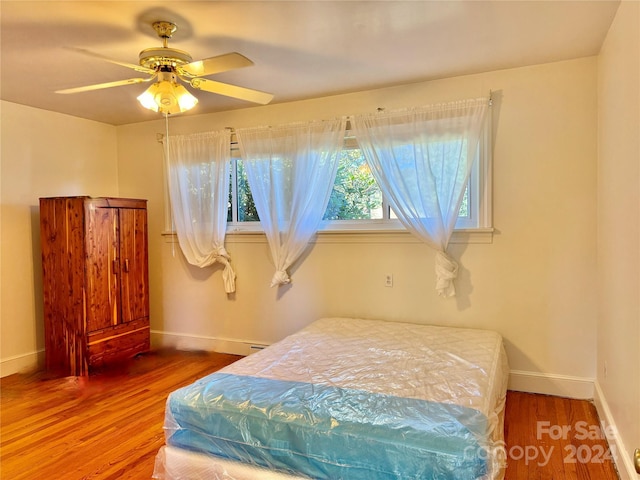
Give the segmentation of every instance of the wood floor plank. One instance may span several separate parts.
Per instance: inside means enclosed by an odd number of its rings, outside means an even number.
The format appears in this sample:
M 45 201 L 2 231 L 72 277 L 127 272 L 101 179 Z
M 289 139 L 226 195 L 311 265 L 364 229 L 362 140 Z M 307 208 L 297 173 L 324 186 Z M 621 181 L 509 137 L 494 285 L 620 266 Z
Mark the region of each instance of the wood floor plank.
M 164 442 L 163 424 L 166 399 L 169 393 L 237 360 L 237 356 L 221 354 L 162 351 L 140 356 L 131 362 L 99 372 L 90 377 L 53 378 L 42 372 L 26 375 L 14 375 L 0 379 L 0 480 L 138 480 L 151 478 L 156 454 Z M 599 424 L 594 406 L 589 402 L 509 391 L 505 414 L 505 451 L 508 465 L 505 480 L 619 480 L 610 458 L 605 455 L 607 447 L 606 438 L 583 438 L 585 430 L 594 432 L 590 437 L 599 437 L 595 429 Z M 567 434 L 556 437 L 556 429 L 567 428 Z M 550 449 L 554 452 L 549 458 L 541 456 Z M 541 421 L 547 430 L 540 431 Z

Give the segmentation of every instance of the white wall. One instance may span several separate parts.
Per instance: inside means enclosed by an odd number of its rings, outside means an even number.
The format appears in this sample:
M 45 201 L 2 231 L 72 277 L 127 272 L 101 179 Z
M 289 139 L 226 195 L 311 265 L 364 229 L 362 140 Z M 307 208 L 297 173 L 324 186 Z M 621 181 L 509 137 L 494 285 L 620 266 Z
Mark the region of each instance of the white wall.
M 597 349 L 598 357 L 597 377 L 599 408 L 602 417 L 610 423 L 614 421 L 620 432 L 614 440 L 624 462 L 619 464 L 622 479 L 638 478 L 631 467 L 633 448 L 640 448 L 640 200 L 640 3 L 626 0 L 620 6 L 602 49 L 599 59 L 599 149 L 598 172 L 598 282 L 599 301 Z
M 0 341 L 0 374 L 4 376 L 34 365 L 43 352 L 44 338 L 39 223 L 39 197 L 77 195 L 105 196 L 118 194 L 116 129 L 112 126 L 2 101 L 0 105 L 1 141 L 1 219 L 0 276 L 1 280 Z
M 494 124 L 494 243 L 454 244 L 449 251 L 461 262 L 457 299 L 442 300 L 434 292 L 433 252 L 407 235 L 320 235 L 305 259 L 292 270 L 293 285 L 278 290 L 267 287 L 273 271 L 264 237 L 229 235 L 227 245 L 238 275 L 236 294 L 228 298 L 223 292 L 220 268 L 201 270 L 187 265 L 171 237 L 164 236 L 162 148 L 155 138 L 166 129 L 162 121 L 115 127 L 1 101 L 0 280 L 0 374 L 5 375 L 34 364 L 43 344 L 37 197 L 59 195 L 123 196 L 149 198 L 151 319 L 156 338 L 190 347 L 233 349 L 240 343 L 271 343 L 323 315 L 348 315 L 495 329 L 504 335 L 516 388 L 580 395 L 596 375 L 596 401 L 602 416 L 620 429 L 614 443 L 624 452 L 620 466 L 623 478 L 633 478 L 629 454 L 640 445 L 640 305 L 640 192 L 639 3 L 623 1 L 600 56 L 313 100 L 207 115 L 192 115 L 171 119 L 171 134 L 313 119 L 486 95 L 490 89 L 495 91 Z M 385 273 L 394 273 L 394 288 L 383 287 Z
M 170 134 L 317 119 L 369 111 L 382 107 L 389 109 L 486 95 L 494 90 L 494 223 L 496 230 L 492 244 L 453 245 L 450 250 L 463 267 L 457 283 L 458 298 L 446 300 L 437 297 L 434 288 L 434 254 L 429 248 L 404 236 L 364 236 L 354 244 L 354 236 L 321 235 L 305 259 L 292 270 L 292 285 L 278 289 L 268 288 L 273 271 L 264 237 L 230 235 L 226 244 L 237 273 L 237 293 L 227 298 L 222 289 L 221 269 L 213 268 L 202 270 L 187 265 L 177 246 L 163 237 L 162 149 L 155 137 L 166 129 L 162 120 L 118 127 L 120 194 L 149 198 L 152 327 L 164 340 L 175 340 L 184 345 L 220 348 L 231 342 L 271 343 L 324 315 L 346 315 L 495 329 L 504 335 L 512 369 L 516 370 L 515 389 L 521 379 L 534 390 L 589 396 L 596 371 L 596 244 L 597 59 L 593 57 L 570 61 L 487 73 L 312 100 L 205 115 L 170 118 Z M 394 274 L 394 288 L 383 287 L 384 273 Z

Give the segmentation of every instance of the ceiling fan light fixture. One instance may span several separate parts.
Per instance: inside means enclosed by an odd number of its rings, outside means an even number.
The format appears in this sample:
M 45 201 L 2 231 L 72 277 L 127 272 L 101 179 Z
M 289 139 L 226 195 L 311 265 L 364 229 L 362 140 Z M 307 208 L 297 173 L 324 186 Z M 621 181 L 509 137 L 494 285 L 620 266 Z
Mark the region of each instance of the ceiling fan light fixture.
M 181 112 L 187 111 L 195 107 L 198 102 L 197 98 L 188 92 L 188 90 L 183 86 L 179 84 L 174 85 L 174 89 L 178 103 Z
M 166 114 L 177 114 L 190 110 L 198 103 L 198 99 L 188 92 L 179 80 L 198 90 L 263 105 L 268 104 L 273 98 L 272 94 L 202 78 L 207 76 L 253 65 L 252 61 L 237 52 L 229 53 L 194 61 L 189 53 L 169 47 L 168 41 L 177 28 L 173 22 L 161 21 L 151 24 L 162 41 L 162 47 L 148 48 L 140 52 L 138 65 L 116 60 L 81 49 L 73 49 L 79 52 L 149 75 L 147 78 L 133 78 L 59 90 L 55 93 L 66 94 L 84 92 L 141 83 L 156 81 L 136 99 L 146 109 Z
M 145 108 L 158 112 L 159 108 L 155 101 L 154 88 L 157 84 L 154 84 L 146 90 L 140 95 L 137 98 L 140 104 Z
M 190 94 L 185 87 L 175 82 L 168 80 L 162 80 L 153 84 L 139 96 L 137 98 L 142 106 L 155 112 L 174 114 L 181 113 L 189 110 L 195 106 L 198 102 L 197 98 Z

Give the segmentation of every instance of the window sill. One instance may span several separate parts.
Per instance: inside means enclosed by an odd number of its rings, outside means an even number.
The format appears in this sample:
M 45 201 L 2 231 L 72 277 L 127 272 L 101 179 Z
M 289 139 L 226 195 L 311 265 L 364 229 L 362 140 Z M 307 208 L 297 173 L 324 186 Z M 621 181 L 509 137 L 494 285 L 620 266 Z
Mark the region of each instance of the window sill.
M 369 225 L 367 229 L 363 226 L 357 229 L 335 228 L 325 228 L 321 230 L 310 240 L 311 244 L 351 243 L 422 243 L 421 240 L 402 227 L 393 228 L 389 225 L 381 226 L 380 224 L 376 227 Z M 494 228 L 488 227 L 486 228 L 462 229 L 455 229 L 449 244 L 491 244 L 493 240 Z M 242 227 L 236 226 L 229 226 L 226 236 L 226 243 L 266 243 L 266 236 L 257 224 Z M 177 242 L 175 232 L 164 231 L 162 235 L 167 243 Z

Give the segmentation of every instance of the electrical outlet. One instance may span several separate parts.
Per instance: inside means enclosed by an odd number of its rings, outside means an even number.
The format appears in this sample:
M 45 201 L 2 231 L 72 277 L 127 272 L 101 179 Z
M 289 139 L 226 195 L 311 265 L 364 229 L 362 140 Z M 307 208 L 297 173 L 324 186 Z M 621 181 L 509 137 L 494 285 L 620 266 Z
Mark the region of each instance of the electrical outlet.
M 388 287 L 393 287 L 393 275 L 391 274 L 386 274 L 385 277 L 385 286 Z

